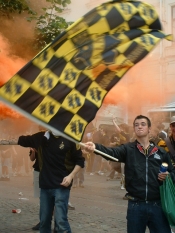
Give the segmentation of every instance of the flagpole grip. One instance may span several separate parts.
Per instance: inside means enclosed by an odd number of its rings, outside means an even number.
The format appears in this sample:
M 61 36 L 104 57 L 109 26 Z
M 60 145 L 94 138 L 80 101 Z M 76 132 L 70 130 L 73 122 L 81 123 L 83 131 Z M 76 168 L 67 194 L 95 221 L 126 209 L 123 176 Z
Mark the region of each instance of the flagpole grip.
M 12 139 L 6 140 L 8 139 L 3 139 L 1 140 L 0 141 L 0 145 L 18 145 L 18 140 L 16 139 Z
M 111 156 L 103 152 L 96 149 L 94 149 L 94 153 L 95 152 L 104 156 L 118 162 L 118 159 Z M 85 147 L 85 144 L 81 142 L 79 144 L 84 147 Z

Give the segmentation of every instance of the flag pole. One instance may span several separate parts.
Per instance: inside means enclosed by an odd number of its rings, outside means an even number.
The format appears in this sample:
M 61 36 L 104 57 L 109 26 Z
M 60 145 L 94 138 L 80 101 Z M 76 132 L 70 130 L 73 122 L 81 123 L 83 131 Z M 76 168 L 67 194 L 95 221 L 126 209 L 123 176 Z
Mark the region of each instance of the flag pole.
M 0 140 L 0 145 L 18 145 L 18 139 L 7 139 L 9 140 L 5 139 L 1 139 L 3 140 Z M 119 160 L 107 154 L 95 149 L 94 151 L 97 153 L 102 155 L 115 161 L 117 161 Z M 79 144 L 84 147 L 85 147 L 85 144 L 81 142 Z
M 18 139 L 3 139 L 1 140 L 0 141 L 0 145 L 18 145 Z

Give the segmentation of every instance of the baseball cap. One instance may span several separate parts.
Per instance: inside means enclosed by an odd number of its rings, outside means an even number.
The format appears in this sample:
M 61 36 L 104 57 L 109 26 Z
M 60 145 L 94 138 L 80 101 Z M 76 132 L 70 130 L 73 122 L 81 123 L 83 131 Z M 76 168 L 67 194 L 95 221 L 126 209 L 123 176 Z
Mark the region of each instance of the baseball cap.
M 175 123 L 175 116 L 172 116 L 170 122 L 170 124 Z

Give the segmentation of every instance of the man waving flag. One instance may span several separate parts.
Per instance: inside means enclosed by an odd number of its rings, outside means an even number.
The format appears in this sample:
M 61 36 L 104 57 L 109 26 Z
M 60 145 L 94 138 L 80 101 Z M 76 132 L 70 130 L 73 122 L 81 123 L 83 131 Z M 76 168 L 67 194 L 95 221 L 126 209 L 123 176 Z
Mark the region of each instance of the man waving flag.
M 115 0 L 105 3 L 95 8 L 74 23 L 43 50 L 6 83 L 0 89 L 0 96 L 2 100 L 32 120 L 64 136 L 76 141 L 81 141 L 85 129 L 88 123 L 92 121 L 101 105 L 106 94 L 123 76 L 128 70 L 147 55 L 156 45 L 161 39 L 165 38 L 171 41 L 171 36 L 165 35 L 161 30 L 161 25 L 157 14 L 154 8 L 150 5 L 140 1 Z

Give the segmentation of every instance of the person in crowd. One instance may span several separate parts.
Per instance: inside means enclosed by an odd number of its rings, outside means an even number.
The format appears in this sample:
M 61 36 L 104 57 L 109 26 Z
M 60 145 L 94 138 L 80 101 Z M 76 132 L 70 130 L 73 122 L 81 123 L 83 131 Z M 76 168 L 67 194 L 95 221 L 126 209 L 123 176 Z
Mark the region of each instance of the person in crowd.
M 94 175 L 95 173 L 99 175 L 104 175 L 104 174 L 103 170 L 105 165 L 105 161 L 101 158 L 99 158 L 99 157 L 95 155 L 95 157 L 92 169 L 92 173 L 90 173 L 90 175 Z M 99 129 L 100 130 L 96 132 L 93 137 L 93 141 L 97 141 L 102 144 L 107 146 L 107 144 L 108 146 L 110 141 L 105 129 L 102 128 L 104 127 L 100 127 Z
M 162 138 L 159 137 L 159 129 L 155 127 L 154 126 L 151 130 L 150 135 L 150 141 L 152 141 L 155 145 L 159 145 L 158 146 L 163 148 L 164 150 L 168 152 L 168 149 L 165 142 Z
M 130 138 L 130 142 L 134 142 L 136 139 L 135 132 L 132 132 Z
M 84 168 L 81 168 L 79 172 L 75 175 L 73 182 L 73 188 L 78 188 L 76 187 L 84 188 L 85 173 L 86 165 L 88 159 L 88 155 L 84 149 L 85 148 L 81 148 L 83 155 L 83 156 L 85 159 L 85 164 Z
M 164 141 L 167 137 L 167 132 L 165 130 L 165 125 L 163 123 L 159 123 L 161 124 L 157 124 L 159 125 L 157 126 L 159 130 L 159 137 L 163 139 Z
M 14 148 L 16 152 L 14 153 L 12 153 L 12 164 L 13 176 L 28 176 L 29 174 L 29 159 L 27 155 L 28 153 L 28 149 L 17 146 L 14 146 Z
M 76 187 L 84 188 L 84 172 L 85 168 L 81 168 L 79 172 L 75 175 L 73 183 L 73 188 L 78 188 Z
M 122 144 L 130 141 L 129 127 L 128 125 L 124 123 L 119 126 L 116 122 L 115 118 L 116 119 L 113 115 L 113 119 L 112 120 L 116 130 L 119 133 L 120 137 L 120 144 Z M 121 163 L 121 189 L 125 189 L 125 168 L 123 163 Z M 124 196 L 123 199 L 126 200 L 128 199 Z
M 129 142 L 130 141 L 129 126 L 128 125 L 124 123 L 119 125 L 116 123 L 116 119 L 113 115 L 113 119 L 112 120 L 117 132 L 119 132 L 121 136 L 125 137 L 124 138 L 124 142 L 122 143 Z
M 119 174 L 120 174 L 120 179 L 121 177 L 121 163 L 112 161 L 109 161 L 110 168 L 110 172 L 108 176 L 107 177 L 107 181 L 115 179 L 114 178 L 116 173 Z M 119 133 L 115 131 L 112 135 L 111 134 L 109 146 L 111 147 L 115 147 L 120 145 L 120 138 Z
M 40 198 L 40 194 L 39 181 L 39 165 L 38 156 L 37 152 L 35 148 L 30 148 L 29 154 L 30 160 L 34 162 L 33 167 L 33 184 L 34 190 L 33 188 L 34 193 L 34 197 L 36 198 Z M 40 222 L 33 227 L 32 226 L 32 230 L 39 230 L 40 228 Z
M 10 164 L 12 167 L 12 171 L 13 169 L 13 155 L 17 155 L 16 151 L 14 147 L 15 146 L 3 145 L 1 146 L 0 147 L 0 151 L 1 165 L 1 169 L 2 173 L 1 176 L 0 181 L 10 181 Z M 4 125 L 0 136 L 2 138 L 10 139 L 12 137 L 13 133 L 13 131 L 11 135 L 9 128 L 5 126 Z
M 51 223 L 53 211 L 54 211 L 56 225 L 59 232 L 64 232 L 71 233 L 71 229 L 68 220 L 67 216 L 68 206 L 70 191 L 72 185 L 73 179 L 78 171 L 84 167 L 84 159 L 80 146 L 60 136 L 56 136 L 56 135 L 49 131 L 41 132 L 41 131 L 32 135 L 22 136 L 19 137 L 17 142 L 19 146 L 35 148 L 37 150 L 38 156 L 40 174 L 39 176 L 40 198 L 40 233 L 51 233 Z
M 12 150 L 13 148 L 12 153 L 12 165 L 11 163 L 12 167 L 12 175 L 15 176 L 16 176 L 17 169 L 18 165 L 17 156 L 18 156 L 16 151 L 15 146 L 12 146 Z
M 29 155 L 31 161 L 34 162 L 32 168 L 33 166 L 33 179 L 34 193 L 34 197 L 36 198 L 40 198 L 40 194 L 39 181 L 39 171 L 40 173 L 39 166 L 38 155 L 36 149 L 32 148 L 30 148 Z M 34 230 L 38 231 L 40 228 L 40 222 L 37 224 L 33 227 L 32 226 L 32 230 Z M 68 209 L 73 209 L 74 211 L 75 207 L 69 202 L 68 203 Z M 56 228 L 54 224 L 54 229 L 55 233 L 57 232 L 56 229 Z
M 91 170 L 90 175 L 94 175 L 96 170 L 99 170 L 101 163 L 101 158 L 97 157 L 92 151 L 91 154 L 93 157 L 93 163 L 91 165 Z M 101 137 L 101 128 L 98 129 L 100 130 L 95 130 L 97 131 L 93 134 L 93 138 L 90 140 L 88 141 L 99 141 Z
M 88 153 L 84 154 L 86 161 L 86 170 L 87 172 L 92 173 L 93 163 L 94 163 L 95 155 L 94 153 Z M 96 134 L 97 129 L 95 127 L 91 128 L 91 131 L 86 133 L 86 130 L 83 136 L 82 142 L 93 141 L 93 137 L 95 133 Z
M 169 154 L 163 149 L 157 146 L 153 143 L 149 141 L 149 135 L 151 128 L 151 122 L 149 118 L 142 115 L 138 115 L 134 120 L 133 125 L 136 137 L 135 141 L 124 144 L 117 147 L 113 148 L 106 147 L 100 144 L 89 142 L 85 143 L 85 149 L 88 151 L 93 151 L 96 149 L 116 158 L 121 162 L 125 163 L 126 170 L 125 171 L 125 185 L 127 193 L 128 200 L 127 219 L 127 233 L 145 233 L 147 226 L 151 232 L 158 233 L 171 233 L 171 229 L 169 225 L 168 221 L 161 207 L 160 192 L 160 186 L 165 179 L 169 173 L 174 183 L 175 181 L 175 169 L 172 164 Z M 160 167 L 163 162 L 166 162 L 168 165 L 168 169 L 165 173 L 160 173 Z
M 172 163 L 175 168 L 175 116 L 172 116 L 170 122 L 170 132 L 169 136 L 165 139 L 165 142 L 167 146 L 170 153 Z
M 151 130 L 150 137 L 150 141 L 154 142 L 154 144 L 159 146 L 163 148 L 165 151 L 169 151 L 168 146 L 167 148 L 166 142 L 158 135 L 160 135 L 159 130 L 158 128 L 153 127 Z M 173 231 L 171 232 L 173 233 Z M 166 138 L 165 139 L 166 141 Z
M 93 160 L 92 162 L 92 156 L 94 156 L 94 153 L 84 153 L 86 154 L 83 153 L 83 156 L 85 157 L 86 165 L 85 171 L 89 173 L 90 172 L 92 171 L 92 164 Z M 83 151 L 83 150 L 82 148 L 82 153 Z
M 169 126 L 167 132 L 167 138 L 165 139 L 165 143 L 168 139 L 169 140 L 171 141 L 169 142 L 174 141 L 175 135 L 175 131 L 174 133 L 174 137 L 173 135 L 172 131 L 173 133 L 173 128 L 175 128 L 175 127 L 171 126 L 173 127 Z M 170 154 L 172 163 L 175 168 L 175 158 L 171 155 L 173 154 Z M 173 227 L 171 226 L 172 233 L 175 233 L 175 227 Z M 172 122 L 173 125 L 175 119 L 173 118 L 175 117 L 173 117 L 170 122 Z M 172 138 L 173 136 L 173 140 L 169 138 Z M 175 143 L 171 143 L 174 144 L 175 144 Z M 168 146 L 168 143 L 167 144 Z
M 23 153 L 23 159 L 24 167 L 24 171 L 23 175 L 25 176 L 29 176 L 29 160 L 28 156 L 25 156 L 27 155 Z
M 9 169 L 10 165 L 11 151 L 11 146 L 2 145 L 0 149 L 1 157 L 2 174 L 0 180 L 1 181 L 10 181 L 10 176 Z
M 175 117 L 172 117 L 170 123 L 170 129 L 171 133 L 168 135 L 164 130 L 163 132 L 164 127 L 161 123 L 159 129 L 157 129 L 151 130 L 151 136 L 152 134 L 151 142 L 153 139 L 153 142 L 159 146 L 163 147 L 165 150 L 170 152 L 171 160 L 172 163 L 175 168 L 175 151 L 173 141 L 174 141 L 173 136 L 173 128 L 175 127 Z M 172 227 L 171 228 L 171 233 L 174 233 L 174 231 Z M 174 139 L 175 137 L 175 129 L 174 131 Z M 163 131 L 159 132 L 159 130 L 160 129 Z M 173 126 L 174 123 L 174 127 Z
M 167 132 L 167 137 L 171 136 L 172 132 L 170 127 L 168 127 Z

